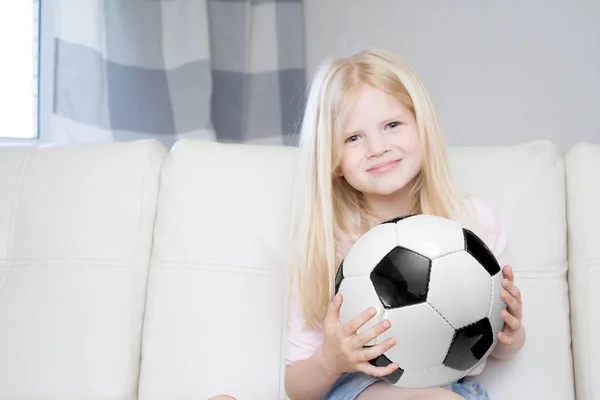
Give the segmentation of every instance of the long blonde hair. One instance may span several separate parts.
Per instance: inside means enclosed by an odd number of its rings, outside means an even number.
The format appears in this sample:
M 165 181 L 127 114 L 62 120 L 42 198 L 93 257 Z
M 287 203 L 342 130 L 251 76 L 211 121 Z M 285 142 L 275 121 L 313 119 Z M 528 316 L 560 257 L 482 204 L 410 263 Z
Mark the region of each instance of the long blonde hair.
M 374 49 L 362 51 L 347 58 L 332 58 L 325 61 L 316 71 L 308 96 L 300 134 L 299 155 L 293 200 L 288 283 L 297 297 L 300 310 L 309 327 L 321 326 L 334 292 L 334 280 L 341 254 L 336 253 L 344 243 L 352 243 L 378 221 L 365 208 L 362 195 L 336 174 L 342 155 L 340 128 L 362 85 L 370 85 L 397 98 L 414 114 L 418 130 L 423 163 L 411 189 L 419 203 L 414 206 L 416 212 L 455 219 L 461 211 L 459 198 L 451 181 L 447 165 L 446 147 L 430 97 L 420 79 L 406 63 L 389 52 Z

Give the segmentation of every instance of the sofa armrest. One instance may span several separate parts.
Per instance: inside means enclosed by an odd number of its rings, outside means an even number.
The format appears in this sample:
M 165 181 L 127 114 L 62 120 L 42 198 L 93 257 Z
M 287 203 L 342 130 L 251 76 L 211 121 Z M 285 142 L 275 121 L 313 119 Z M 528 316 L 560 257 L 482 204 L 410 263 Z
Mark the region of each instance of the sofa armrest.
M 572 338 L 577 399 L 584 400 L 600 399 L 600 381 L 592 378 L 600 376 L 600 303 L 600 146 L 582 143 L 575 146 L 565 155 L 567 200 L 569 270 L 568 276 L 570 291 Z

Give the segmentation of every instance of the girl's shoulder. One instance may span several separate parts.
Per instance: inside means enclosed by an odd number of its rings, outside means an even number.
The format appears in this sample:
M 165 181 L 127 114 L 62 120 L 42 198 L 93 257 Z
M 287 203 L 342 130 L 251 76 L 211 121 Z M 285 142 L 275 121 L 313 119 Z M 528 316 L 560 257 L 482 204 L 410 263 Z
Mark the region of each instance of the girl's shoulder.
M 505 252 L 507 245 L 507 236 L 504 224 L 497 211 L 491 205 L 481 198 L 476 196 L 468 196 L 463 198 L 463 204 L 470 220 L 473 224 L 472 229 L 476 235 L 480 237 L 497 257 Z
M 476 196 L 466 196 L 462 198 L 463 205 L 469 216 L 476 223 L 488 226 L 501 223 L 498 213 L 493 208 L 490 204 L 480 197 Z

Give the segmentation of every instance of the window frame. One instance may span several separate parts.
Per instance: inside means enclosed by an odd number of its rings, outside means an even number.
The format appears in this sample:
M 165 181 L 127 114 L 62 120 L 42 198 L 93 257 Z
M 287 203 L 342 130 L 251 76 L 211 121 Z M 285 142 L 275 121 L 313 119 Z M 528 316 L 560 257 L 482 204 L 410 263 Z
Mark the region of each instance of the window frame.
M 38 57 L 38 83 L 37 128 L 37 137 L 27 138 L 12 138 L 0 136 L 0 144 L 8 144 L 12 143 L 19 144 L 28 144 L 37 145 L 50 142 L 51 117 L 53 111 L 54 89 L 54 52 L 55 48 L 54 41 L 54 0 L 38 0 L 39 11 L 38 16 L 38 46 L 39 50 Z

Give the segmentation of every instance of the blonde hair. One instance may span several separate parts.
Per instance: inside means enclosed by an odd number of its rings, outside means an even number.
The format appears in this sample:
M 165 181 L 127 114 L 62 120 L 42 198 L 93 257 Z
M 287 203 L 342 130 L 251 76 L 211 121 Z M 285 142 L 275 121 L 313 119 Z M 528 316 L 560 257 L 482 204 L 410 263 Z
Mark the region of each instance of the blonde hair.
M 321 326 L 334 293 L 334 281 L 338 266 L 336 262 L 343 255 L 335 253 L 345 243 L 351 243 L 378 222 L 365 207 L 362 195 L 336 174 L 342 155 L 340 132 L 345 117 L 363 85 L 369 85 L 397 98 L 412 112 L 417 124 L 422 157 L 422 166 L 411 189 L 416 196 L 415 213 L 431 214 L 454 219 L 462 212 L 458 195 L 451 181 L 447 165 L 446 147 L 431 100 L 422 82 L 409 66 L 391 53 L 381 50 L 365 50 L 346 58 L 332 58 L 325 61 L 316 71 L 308 96 L 300 134 L 299 153 L 292 217 L 288 283 L 297 298 L 300 310 L 309 327 Z

